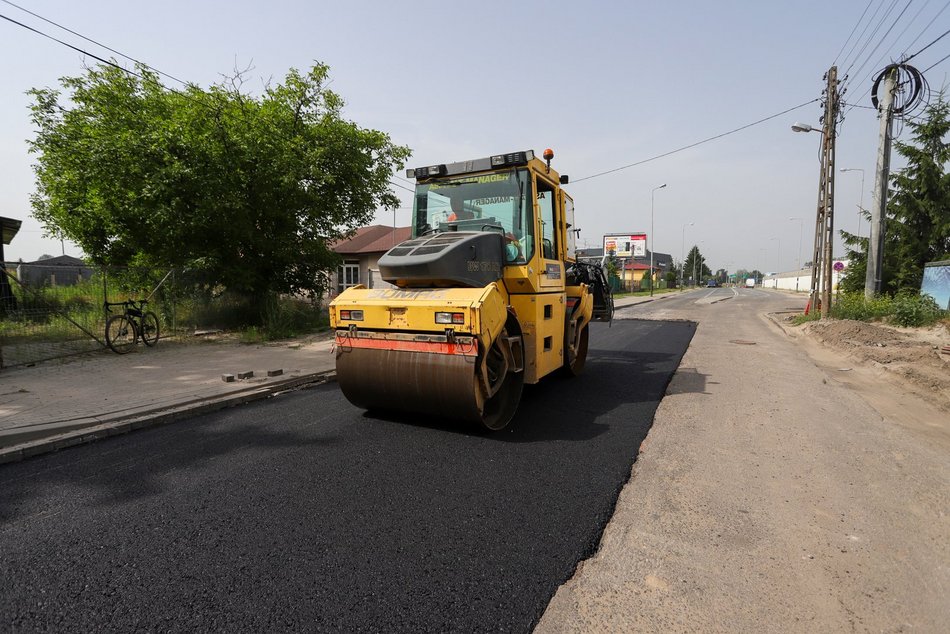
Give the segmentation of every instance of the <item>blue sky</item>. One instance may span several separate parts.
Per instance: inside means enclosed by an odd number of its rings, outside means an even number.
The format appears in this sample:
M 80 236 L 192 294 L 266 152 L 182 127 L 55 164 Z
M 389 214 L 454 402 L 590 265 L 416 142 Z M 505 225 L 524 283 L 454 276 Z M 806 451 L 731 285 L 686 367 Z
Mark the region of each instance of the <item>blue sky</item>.
M 223 1 L 142 3 L 105 1 L 15 0 L 17 4 L 172 75 L 207 87 L 237 67 L 253 66 L 247 86 L 257 92 L 266 79 L 280 80 L 290 67 L 307 68 L 315 59 L 331 66 L 332 88 L 345 99 L 345 116 L 363 126 L 383 130 L 414 151 L 408 166 L 463 160 L 512 150 L 554 148 L 556 170 L 578 179 L 645 159 L 748 124 L 821 96 L 823 75 L 836 59 L 841 71 L 852 69 L 846 100 L 868 107 L 872 75 L 905 51 L 915 52 L 950 28 L 947 0 L 883 0 L 768 2 L 755 1 L 679 2 L 428 2 Z M 598 246 L 604 233 L 650 231 L 652 188 L 667 183 L 654 197 L 655 250 L 679 256 L 697 242 L 711 268 L 789 270 L 810 257 L 817 196 L 819 134 L 795 134 L 789 128 L 797 120 L 817 125 L 821 107 L 815 103 L 754 127 L 668 157 L 568 186 L 576 205 L 581 243 Z M 43 238 L 42 227 L 29 216 L 33 177 L 26 141 L 32 135 L 26 90 L 57 85 L 58 77 L 82 74 L 82 55 L 0 19 L 0 215 L 23 220 L 23 229 L 4 252 L 8 261 L 61 253 L 60 241 Z M 870 206 L 878 133 L 875 111 L 860 107 L 849 110 L 838 137 L 837 165 L 865 170 L 863 203 Z M 861 174 L 837 174 L 836 227 L 856 231 Z M 1 2 L 1 13 L 105 58 L 112 54 Z M 949 36 L 913 60 L 921 71 L 950 53 Z M 926 73 L 933 89 L 946 85 L 950 59 Z M 408 225 L 410 192 L 393 188 L 406 203 L 396 211 L 397 225 Z M 379 212 L 377 222 L 392 224 L 392 212 Z M 81 255 L 77 247 L 66 242 L 65 253 Z

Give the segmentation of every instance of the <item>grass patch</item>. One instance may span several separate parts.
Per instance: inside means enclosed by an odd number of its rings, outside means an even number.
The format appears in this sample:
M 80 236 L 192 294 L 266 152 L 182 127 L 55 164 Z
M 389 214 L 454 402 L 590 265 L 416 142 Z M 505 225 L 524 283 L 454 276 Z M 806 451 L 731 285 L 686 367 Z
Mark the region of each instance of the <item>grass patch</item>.
M 802 314 L 796 315 L 791 318 L 790 323 L 794 326 L 799 326 L 811 322 L 820 320 L 821 316 L 820 312 L 816 311 L 813 311 L 808 314 Z
M 883 321 L 904 327 L 918 327 L 931 325 L 948 319 L 948 312 L 940 309 L 931 296 L 910 290 L 904 290 L 893 296 L 885 295 L 878 295 L 868 299 L 861 293 L 839 293 L 836 303 L 832 306 L 831 317 L 839 319 L 848 319 L 860 321 Z

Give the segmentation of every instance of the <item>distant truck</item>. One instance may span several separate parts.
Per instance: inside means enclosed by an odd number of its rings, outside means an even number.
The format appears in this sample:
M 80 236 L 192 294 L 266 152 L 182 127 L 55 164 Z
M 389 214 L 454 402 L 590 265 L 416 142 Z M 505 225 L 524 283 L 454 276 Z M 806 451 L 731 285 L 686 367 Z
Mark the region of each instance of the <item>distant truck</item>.
M 755 278 L 747 278 L 745 281 L 745 285 L 747 288 L 751 288 L 755 287 L 756 283 L 756 282 Z

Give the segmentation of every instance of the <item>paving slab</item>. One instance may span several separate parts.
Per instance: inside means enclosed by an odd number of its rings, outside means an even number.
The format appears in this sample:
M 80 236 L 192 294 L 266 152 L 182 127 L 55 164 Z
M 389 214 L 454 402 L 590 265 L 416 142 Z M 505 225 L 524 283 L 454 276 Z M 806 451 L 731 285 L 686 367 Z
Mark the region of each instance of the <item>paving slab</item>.
M 45 447 L 49 449 L 129 423 L 134 427 L 155 423 L 154 419 L 167 419 L 173 414 L 250 400 L 332 375 L 335 365 L 332 353 L 332 334 L 327 333 L 297 340 L 251 345 L 232 342 L 193 342 L 162 341 L 154 348 L 139 347 L 131 353 L 122 356 L 106 351 L 59 362 L 48 362 L 29 367 L 6 369 L 0 374 L 0 460 L 21 455 L 16 448 L 32 450 Z M 222 377 L 227 375 L 249 377 L 226 382 Z

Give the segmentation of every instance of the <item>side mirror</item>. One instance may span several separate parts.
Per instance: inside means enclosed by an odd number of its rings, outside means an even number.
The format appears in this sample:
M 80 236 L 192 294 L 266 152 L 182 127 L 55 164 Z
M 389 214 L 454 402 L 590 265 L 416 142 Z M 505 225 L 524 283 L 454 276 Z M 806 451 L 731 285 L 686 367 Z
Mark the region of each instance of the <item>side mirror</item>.
M 569 183 L 569 176 L 565 175 L 561 175 L 559 179 L 560 184 L 564 185 Z

